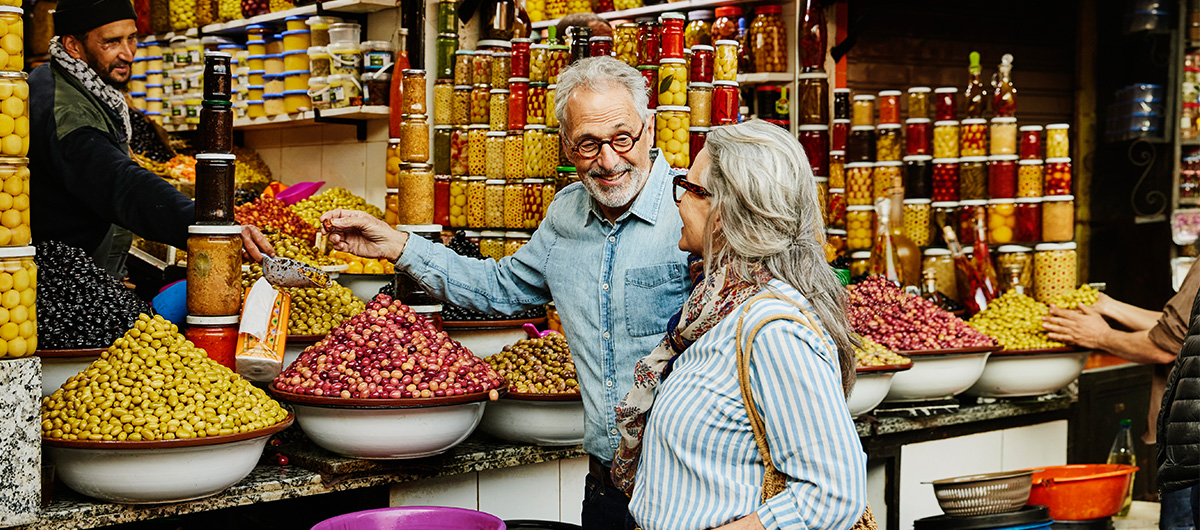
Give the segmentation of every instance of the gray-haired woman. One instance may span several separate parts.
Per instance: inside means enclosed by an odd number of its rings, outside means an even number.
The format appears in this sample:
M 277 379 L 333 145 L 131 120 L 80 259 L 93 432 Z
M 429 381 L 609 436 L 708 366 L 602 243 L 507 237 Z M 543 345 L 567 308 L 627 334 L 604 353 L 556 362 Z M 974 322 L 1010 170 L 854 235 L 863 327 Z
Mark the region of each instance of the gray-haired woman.
M 645 530 L 727 528 L 850 528 L 865 518 L 865 457 L 844 399 L 854 382 L 853 345 L 844 308 L 844 291 L 824 259 L 821 214 L 811 169 L 799 144 L 782 128 L 758 120 L 712 129 L 688 176 L 676 176 L 674 194 L 684 224 L 679 248 L 704 258 L 704 273 L 662 343 L 638 364 L 633 388 L 617 410 L 622 439 L 613 469 L 614 481 L 633 495 L 629 509 Z

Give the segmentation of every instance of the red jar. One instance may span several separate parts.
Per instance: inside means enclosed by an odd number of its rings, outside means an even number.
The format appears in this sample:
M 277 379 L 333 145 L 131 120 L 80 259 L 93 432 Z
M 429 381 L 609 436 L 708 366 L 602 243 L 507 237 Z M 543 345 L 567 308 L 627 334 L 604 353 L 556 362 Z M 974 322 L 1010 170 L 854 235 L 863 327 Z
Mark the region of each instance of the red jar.
M 658 88 L 658 71 L 659 67 L 656 65 L 643 65 L 637 67 L 645 79 L 647 89 L 651 95 L 648 101 L 648 109 L 656 109 L 658 99 L 656 95 Z
M 935 111 L 936 121 L 957 120 L 957 100 L 958 88 L 954 87 L 940 87 L 935 90 Z
M 530 67 L 530 47 L 533 40 L 526 38 L 516 38 L 511 40 L 511 76 L 518 78 L 528 78 Z
M 879 92 L 877 101 L 880 124 L 900 124 L 900 108 L 899 101 L 901 92 L 897 90 L 888 90 Z
M 827 214 L 828 224 L 828 228 L 844 229 L 846 220 L 846 204 L 845 190 L 841 188 L 831 188 L 828 193 L 828 209 Z
M 1051 158 L 1045 160 L 1044 181 L 1044 191 L 1045 195 L 1071 195 L 1072 167 L 1070 158 Z
M 235 356 L 239 326 L 239 315 L 209 317 L 188 315 L 186 319 L 188 326 L 185 332 L 185 337 L 197 347 L 204 350 L 209 358 L 230 369 L 236 371 L 236 361 Z
M 828 176 L 828 158 L 829 148 L 828 125 L 799 125 L 798 130 L 798 138 L 810 163 L 813 175 L 818 176 Z
M 850 119 L 834 119 L 831 127 L 830 140 L 832 151 L 845 151 L 846 147 L 848 133 L 850 128 Z
M 523 130 L 526 124 L 529 81 L 527 78 L 509 78 L 509 85 L 508 120 L 508 130 Z
M 924 118 L 914 118 L 905 121 L 906 152 L 906 156 L 931 155 L 931 120 Z
M 988 155 L 988 147 L 987 143 L 988 135 L 988 125 L 985 119 L 973 118 L 962 120 L 960 133 L 961 137 L 960 142 L 960 156 L 967 157 L 984 156 Z
M 959 169 L 958 159 L 933 159 L 933 179 L 932 201 L 954 201 L 958 200 L 959 195 L 958 191 Z
M 450 226 L 449 208 L 450 210 L 449 197 L 450 180 L 448 176 L 440 175 L 435 177 L 434 196 L 434 219 L 433 223 L 446 227 Z
M 704 147 L 706 141 L 706 137 L 710 129 L 707 127 L 689 127 L 689 153 L 691 154 L 690 158 L 694 163 L 696 156 Z
M 660 17 L 662 25 L 661 42 L 661 58 L 673 58 L 680 59 L 684 58 L 684 27 L 686 23 L 685 16 L 680 13 L 671 12 L 667 13 L 663 13 Z
M 658 21 L 652 18 L 638 19 L 639 28 L 638 31 L 638 62 L 640 66 L 657 66 L 661 57 L 661 34 L 662 26 Z
M 1019 156 L 1022 160 L 1042 158 L 1042 136 L 1043 126 L 1039 125 L 1029 125 L 1019 127 L 1020 146 L 1019 144 Z
M 714 81 L 714 86 L 711 121 L 713 126 L 737 124 L 739 120 L 739 98 L 738 83 L 734 81 Z
M 957 231 L 958 239 L 963 246 L 970 246 L 975 244 L 975 226 L 974 221 L 976 212 L 982 212 L 986 220 L 988 200 L 968 200 L 959 202 L 959 207 L 957 211 L 958 223 Z
M 1016 197 L 1017 187 L 1017 165 L 1018 157 L 1014 155 L 995 155 L 988 158 L 988 183 L 989 195 L 991 199 L 1010 199 Z
M 612 36 L 594 36 L 589 39 L 589 49 L 590 57 L 605 56 L 612 56 L 613 40 Z
M 1014 233 L 1014 240 L 1021 242 L 1033 242 L 1041 240 L 1041 222 L 1042 198 L 1021 198 L 1016 200 L 1016 227 Z
M 698 44 L 691 48 L 692 56 L 690 63 L 690 73 L 689 78 L 690 82 L 707 83 L 712 83 L 714 75 L 714 50 L 712 46 Z

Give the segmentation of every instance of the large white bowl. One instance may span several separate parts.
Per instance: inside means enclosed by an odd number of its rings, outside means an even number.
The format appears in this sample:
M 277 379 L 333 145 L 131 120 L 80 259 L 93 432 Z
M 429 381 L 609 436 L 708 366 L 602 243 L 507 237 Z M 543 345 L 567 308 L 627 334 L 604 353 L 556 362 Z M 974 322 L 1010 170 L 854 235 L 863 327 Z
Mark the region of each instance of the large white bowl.
M 911 369 L 912 363 L 901 365 L 892 365 L 857 368 L 856 381 L 851 393 L 847 400 L 847 406 L 852 417 L 858 417 L 876 408 L 886 397 L 891 387 L 894 376 L 899 372 Z
M 1053 350 L 1018 352 L 996 352 L 991 355 L 978 381 L 965 392 L 971 396 L 1004 398 L 1038 396 L 1055 392 L 1068 385 L 1082 373 L 1090 351 L 1079 351 L 1073 348 L 1060 348 Z
M 478 425 L 488 399 L 487 392 L 447 398 L 407 399 L 348 399 L 305 396 L 279 391 L 271 387 L 273 397 L 289 404 L 295 413 L 299 425 L 314 443 L 329 451 L 354 458 L 386 460 L 419 458 L 443 453 L 466 439 Z
M 979 379 L 990 353 L 996 349 L 995 347 L 982 347 L 957 350 L 935 350 L 931 352 L 897 352 L 908 357 L 913 361 L 912 369 L 895 374 L 884 402 L 910 402 L 934 400 L 950 398 L 968 389 Z
M 393 282 L 396 274 L 380 274 L 340 273 L 337 279 L 338 283 L 345 287 L 349 288 L 357 298 L 365 302 L 372 300 L 379 292 L 382 287 Z
M 470 351 L 480 357 L 486 357 L 499 352 L 506 346 L 510 345 L 520 340 L 530 338 L 522 326 L 526 323 L 532 323 L 539 326 L 545 326 L 546 318 L 530 320 L 510 321 L 472 322 L 453 323 L 447 322 L 443 326 L 449 337 L 459 342 Z
M 43 439 L 45 451 L 54 462 L 56 475 L 71 489 L 88 496 L 111 502 L 131 504 L 149 504 L 179 502 L 217 494 L 245 478 L 257 465 L 268 438 L 292 424 L 291 416 L 283 422 L 268 428 L 241 434 L 188 440 L 129 442 L 87 442 Z
M 95 349 L 71 350 L 45 350 L 39 351 L 35 354 L 41 358 L 42 370 L 42 396 L 46 397 L 52 394 L 57 390 L 72 376 L 88 368 L 92 362 L 98 359 L 100 355 L 107 348 L 93 348 Z
M 483 431 L 498 438 L 515 442 L 547 446 L 576 445 L 584 441 L 584 409 L 582 399 L 578 394 L 568 395 L 539 394 L 535 395 L 509 393 L 505 398 L 489 404 L 480 425 Z

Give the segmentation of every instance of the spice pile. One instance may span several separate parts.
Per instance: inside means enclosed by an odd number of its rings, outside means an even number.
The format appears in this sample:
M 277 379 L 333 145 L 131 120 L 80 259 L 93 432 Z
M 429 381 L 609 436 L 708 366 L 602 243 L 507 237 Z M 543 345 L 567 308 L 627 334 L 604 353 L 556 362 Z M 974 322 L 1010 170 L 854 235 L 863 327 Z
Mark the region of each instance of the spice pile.
M 849 287 L 848 306 L 848 318 L 854 331 L 874 340 L 895 351 L 904 351 L 967 348 L 994 345 L 996 341 L 971 327 L 960 319 L 918 296 L 905 293 L 881 277 L 874 276 Z

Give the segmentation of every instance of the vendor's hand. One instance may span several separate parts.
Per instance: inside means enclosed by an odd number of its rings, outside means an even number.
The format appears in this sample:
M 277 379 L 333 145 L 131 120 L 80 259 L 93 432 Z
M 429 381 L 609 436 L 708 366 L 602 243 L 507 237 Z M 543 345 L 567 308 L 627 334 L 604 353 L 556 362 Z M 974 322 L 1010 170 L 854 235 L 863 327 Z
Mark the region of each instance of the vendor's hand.
M 1112 313 L 1110 312 L 1115 301 L 1114 299 L 1103 293 L 1098 293 L 1096 302 L 1090 306 L 1097 311 L 1102 317 L 1113 317 Z
M 397 230 L 371 215 L 357 210 L 334 210 L 321 215 L 320 228 L 322 232 L 328 234 L 330 243 L 334 249 L 365 258 L 375 259 L 381 258 L 393 261 L 399 258 L 407 242 L 408 234 Z
M 264 255 L 275 257 L 275 252 L 272 246 L 265 236 L 256 226 L 244 224 L 241 235 L 243 242 L 243 251 L 250 259 L 257 263 L 261 263 Z
M 1079 310 L 1070 310 L 1054 307 L 1050 307 L 1050 316 L 1043 317 L 1043 327 L 1047 331 L 1050 339 L 1092 349 L 1099 349 L 1102 338 L 1111 332 L 1111 328 L 1098 310 L 1091 306 L 1079 306 Z

